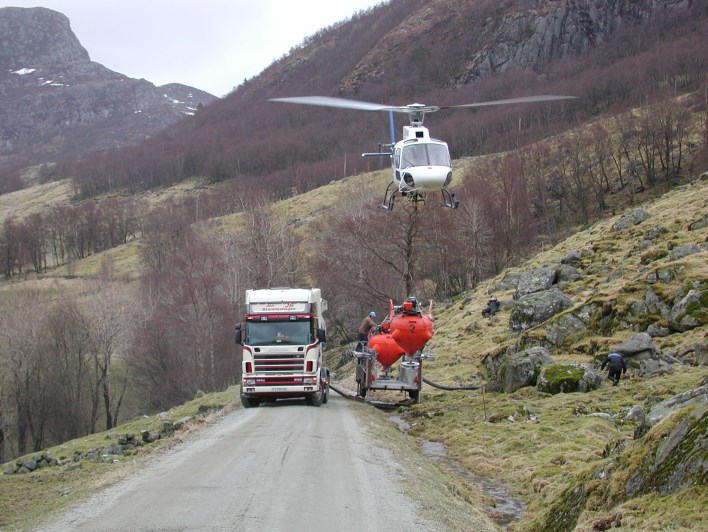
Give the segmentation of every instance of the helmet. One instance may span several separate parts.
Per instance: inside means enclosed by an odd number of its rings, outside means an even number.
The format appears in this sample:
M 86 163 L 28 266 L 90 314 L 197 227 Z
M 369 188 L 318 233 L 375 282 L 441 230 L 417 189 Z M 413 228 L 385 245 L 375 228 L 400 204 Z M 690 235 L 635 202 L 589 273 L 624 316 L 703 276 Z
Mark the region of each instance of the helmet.
M 370 317 L 375 318 L 377 316 L 375 311 L 371 311 L 369 315 Z

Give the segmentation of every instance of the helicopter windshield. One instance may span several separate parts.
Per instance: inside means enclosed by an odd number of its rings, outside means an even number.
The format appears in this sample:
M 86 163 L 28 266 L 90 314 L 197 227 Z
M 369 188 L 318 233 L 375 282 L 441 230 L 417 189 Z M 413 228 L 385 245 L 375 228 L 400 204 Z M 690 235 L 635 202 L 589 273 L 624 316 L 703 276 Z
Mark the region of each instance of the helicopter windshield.
M 444 144 L 430 143 L 418 143 L 410 145 L 404 146 L 401 159 L 401 168 L 405 168 L 419 166 L 450 166 L 449 152 Z

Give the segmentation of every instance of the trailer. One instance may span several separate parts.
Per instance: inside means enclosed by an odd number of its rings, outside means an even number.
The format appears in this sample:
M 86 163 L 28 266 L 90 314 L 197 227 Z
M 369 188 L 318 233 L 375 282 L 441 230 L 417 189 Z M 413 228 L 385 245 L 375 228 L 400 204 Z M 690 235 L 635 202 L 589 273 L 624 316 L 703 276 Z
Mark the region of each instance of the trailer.
M 422 375 L 423 347 L 434 336 L 434 331 L 431 301 L 428 314 L 424 315 L 415 296 L 410 296 L 399 306 L 394 306 L 392 301 L 389 302 L 389 314 L 382 324 L 368 338 L 367 344 L 359 343 L 352 353 L 356 363 L 357 394 L 365 398 L 369 390 L 386 390 L 406 392 L 414 402 L 419 403 L 423 379 Z M 398 374 L 395 379 L 393 366 L 400 359 Z
M 353 351 L 356 363 L 356 371 L 357 393 L 361 397 L 365 398 L 369 390 L 381 390 L 406 392 L 415 403 L 419 403 L 422 384 L 422 358 L 420 354 L 412 356 L 407 360 L 402 361 L 398 369 L 398 377 L 394 379 L 394 375 L 390 368 L 380 373 L 377 364 L 378 353 L 369 347 L 363 346 L 360 351 Z

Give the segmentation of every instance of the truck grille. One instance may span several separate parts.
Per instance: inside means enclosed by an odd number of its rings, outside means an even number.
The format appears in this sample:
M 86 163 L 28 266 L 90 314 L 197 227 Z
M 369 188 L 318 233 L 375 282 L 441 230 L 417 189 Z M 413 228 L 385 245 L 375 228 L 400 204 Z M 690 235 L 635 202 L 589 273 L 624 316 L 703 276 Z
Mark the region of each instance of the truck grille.
M 304 369 L 304 353 L 292 354 L 259 354 L 254 353 L 255 372 L 272 373 L 302 373 Z

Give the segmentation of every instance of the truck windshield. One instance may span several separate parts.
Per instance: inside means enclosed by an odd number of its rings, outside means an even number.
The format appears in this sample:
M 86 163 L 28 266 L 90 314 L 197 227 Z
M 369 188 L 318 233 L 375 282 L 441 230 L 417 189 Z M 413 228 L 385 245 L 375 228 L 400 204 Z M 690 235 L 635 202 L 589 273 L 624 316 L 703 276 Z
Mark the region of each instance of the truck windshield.
M 309 321 L 262 321 L 254 322 L 248 321 L 246 327 L 246 331 L 245 344 L 253 346 L 301 345 L 307 345 L 314 342 L 314 337 L 312 333 L 312 329 Z

